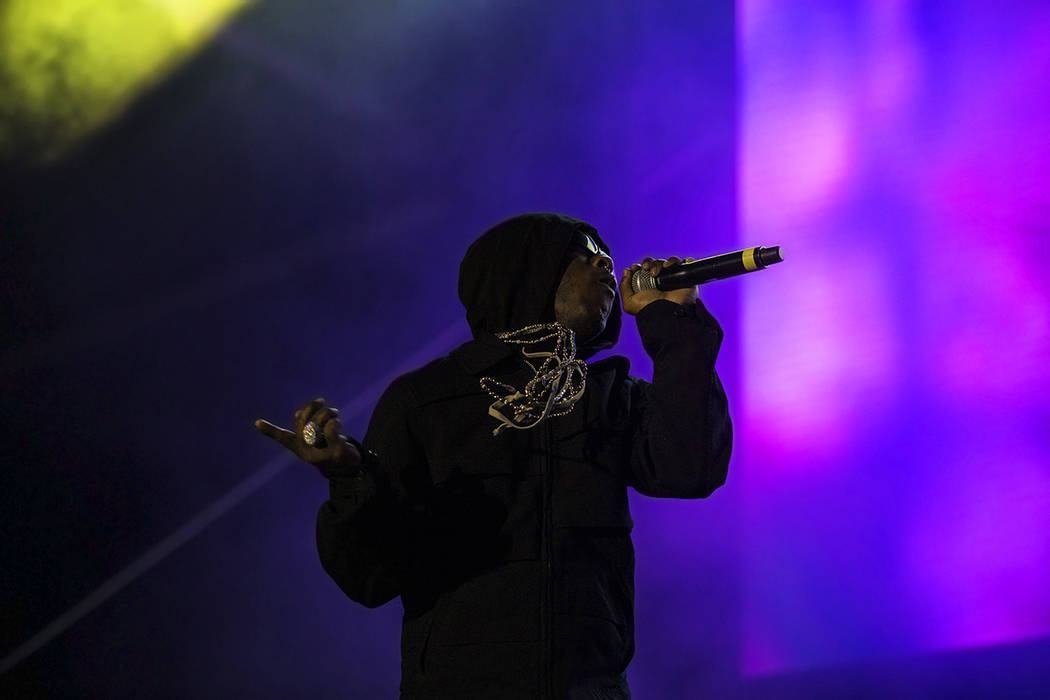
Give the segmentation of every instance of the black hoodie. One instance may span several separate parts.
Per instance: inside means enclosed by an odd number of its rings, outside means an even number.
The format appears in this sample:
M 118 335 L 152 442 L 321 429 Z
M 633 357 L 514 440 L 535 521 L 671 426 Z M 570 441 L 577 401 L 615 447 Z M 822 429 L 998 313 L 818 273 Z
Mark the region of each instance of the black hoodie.
M 706 496 L 725 481 L 732 434 L 724 393 L 713 367 L 723 332 L 702 305 L 687 308 L 665 300 L 651 302 L 636 317 L 644 345 L 654 362 L 654 383 L 630 377 L 626 358 L 615 356 L 589 365 L 585 395 L 567 415 L 549 418 L 535 428 L 492 434 L 496 420 L 487 414 L 492 398 L 481 389 L 483 375 L 520 388 L 533 376 L 518 347 L 501 342 L 494 334 L 553 319 L 553 297 L 580 231 L 604 245 L 592 226 L 558 214 L 528 214 L 510 219 L 489 230 L 470 247 L 461 267 L 459 290 L 475 340 L 394 382 L 379 400 L 363 443 L 371 452 L 359 475 L 330 473 L 331 493 L 318 516 L 318 548 L 324 568 L 351 598 L 373 608 L 400 595 L 405 611 L 402 634 L 402 698 L 629 698 L 624 672 L 633 654 L 633 553 L 626 487 L 654 496 L 693 498 Z M 615 343 L 620 329 L 620 309 L 615 307 L 602 333 L 578 352 L 584 358 Z
M 491 343 L 495 333 L 514 330 L 536 323 L 554 322 L 554 295 L 573 251 L 574 231 L 590 236 L 608 253 L 608 247 L 593 227 L 580 220 L 554 213 L 537 213 L 517 216 L 500 223 L 485 233 L 470 246 L 460 267 L 459 296 L 467 312 L 467 320 L 476 339 Z M 615 344 L 621 328 L 621 311 L 619 305 L 614 305 L 604 331 L 596 338 L 578 348 L 577 356 L 584 359 Z

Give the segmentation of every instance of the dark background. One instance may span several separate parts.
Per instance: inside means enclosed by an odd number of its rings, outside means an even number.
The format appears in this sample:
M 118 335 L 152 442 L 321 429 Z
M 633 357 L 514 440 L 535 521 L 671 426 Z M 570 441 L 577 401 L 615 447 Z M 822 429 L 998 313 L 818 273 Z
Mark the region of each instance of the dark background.
M 191 59 L 78 150 L 48 167 L 17 159 L 4 163 L 2 220 L 2 386 L 3 651 L 11 655 L 57 619 L 62 630 L 5 674 L 0 684 L 23 695 L 97 696 L 393 697 L 398 681 L 399 604 L 370 611 L 348 601 L 320 569 L 314 548 L 313 519 L 327 486 L 310 468 L 289 461 L 251 426 L 257 416 L 284 423 L 301 403 L 319 394 L 344 408 L 349 429 L 360 436 L 376 395 L 390 378 L 452 348 L 468 336 L 454 288 L 459 262 L 469 242 L 490 224 L 521 211 L 559 210 L 595 223 L 623 265 L 648 254 L 714 254 L 734 241 L 734 68 L 732 5 L 475 4 L 459 12 L 419 6 L 268 1 L 250 7 Z M 639 642 L 637 690 L 642 697 L 680 695 L 679 688 L 725 683 L 733 674 L 732 577 L 727 545 L 702 554 L 708 560 L 661 563 L 659 521 L 648 523 L 639 508 Z M 701 638 L 686 629 L 689 654 L 666 648 L 676 614 L 667 602 L 701 599 L 711 619 Z M 697 590 L 686 580 L 691 571 L 712 567 L 722 572 Z M 624 351 L 641 358 L 634 326 L 626 323 Z M 734 303 L 728 290 L 714 304 L 730 314 Z M 702 511 L 716 523 L 729 500 Z M 730 384 L 732 350 L 721 365 Z M 647 586 L 646 570 L 662 568 Z

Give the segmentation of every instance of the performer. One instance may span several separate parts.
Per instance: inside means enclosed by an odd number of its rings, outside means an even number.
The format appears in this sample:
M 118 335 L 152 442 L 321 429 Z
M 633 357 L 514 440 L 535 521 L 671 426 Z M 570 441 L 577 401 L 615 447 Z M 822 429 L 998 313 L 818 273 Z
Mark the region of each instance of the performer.
M 628 510 L 627 487 L 657 497 L 703 498 L 725 482 L 733 435 L 725 395 L 713 365 L 724 333 L 691 289 L 631 292 L 630 272 L 641 267 L 654 274 L 681 261 L 647 259 L 623 271 L 618 285 L 623 311 L 635 315 L 645 350 L 655 362 L 653 383 L 628 375 L 628 359 L 616 355 L 587 365 L 588 357 L 615 344 L 622 324 L 609 248 L 589 224 L 563 215 L 545 213 L 516 216 L 490 229 L 471 245 L 461 265 L 458 291 L 474 338 L 447 355 L 395 380 L 380 398 L 362 443 L 343 435 L 337 410 L 318 397 L 294 413 L 294 431 L 257 420 L 258 429 L 318 468 L 330 480 L 330 498 L 319 508 L 317 544 L 324 568 L 351 599 L 373 608 L 400 596 L 403 606 L 401 699 L 630 698 L 625 672 L 634 651 L 632 521 Z

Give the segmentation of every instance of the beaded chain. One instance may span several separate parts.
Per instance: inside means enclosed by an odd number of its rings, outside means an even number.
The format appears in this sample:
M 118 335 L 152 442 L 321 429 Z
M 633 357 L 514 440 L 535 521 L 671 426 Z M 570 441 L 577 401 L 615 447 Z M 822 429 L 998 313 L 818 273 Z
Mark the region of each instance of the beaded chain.
M 575 332 L 559 323 L 530 325 L 521 329 L 495 334 L 505 342 L 522 346 L 522 354 L 527 358 L 544 358 L 538 369 L 529 359 L 525 360 L 535 374 L 522 391 L 489 377 L 481 377 L 480 386 L 496 400 L 489 406 L 489 414 L 501 422 L 493 432 L 496 436 L 503 428 L 528 429 L 534 427 L 547 418 L 568 414 L 584 393 L 587 367 L 583 361 L 576 359 Z M 527 351 L 525 347 L 551 341 L 555 340 L 554 351 Z M 508 417 L 506 413 L 513 413 L 513 418 Z

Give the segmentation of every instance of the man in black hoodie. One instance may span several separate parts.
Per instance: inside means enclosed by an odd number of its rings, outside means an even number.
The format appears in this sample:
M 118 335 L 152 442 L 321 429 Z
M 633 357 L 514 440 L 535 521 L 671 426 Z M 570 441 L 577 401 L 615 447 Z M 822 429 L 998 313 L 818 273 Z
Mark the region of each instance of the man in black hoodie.
M 496 225 L 472 244 L 461 265 L 459 291 L 474 338 L 447 355 L 395 380 L 379 400 L 362 444 L 341 434 L 338 411 L 317 398 L 295 413 L 293 431 L 259 420 L 258 428 L 319 468 L 330 481 L 330 495 L 318 515 L 318 547 L 323 566 L 350 598 L 372 608 L 400 596 L 403 606 L 401 698 L 483 699 L 630 698 L 624 672 L 633 654 L 633 553 L 627 486 L 654 497 L 704 498 L 725 481 L 732 436 L 725 395 L 713 367 L 723 333 L 692 290 L 631 292 L 630 271 L 642 266 L 654 274 L 679 260 L 646 260 L 623 271 L 619 286 L 623 310 L 635 315 L 643 344 L 655 364 L 652 384 L 628 375 L 628 359 L 616 355 L 587 365 L 585 359 L 617 342 L 621 321 L 609 249 L 589 224 L 558 214 L 526 214 Z

